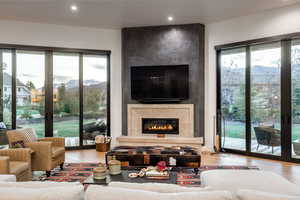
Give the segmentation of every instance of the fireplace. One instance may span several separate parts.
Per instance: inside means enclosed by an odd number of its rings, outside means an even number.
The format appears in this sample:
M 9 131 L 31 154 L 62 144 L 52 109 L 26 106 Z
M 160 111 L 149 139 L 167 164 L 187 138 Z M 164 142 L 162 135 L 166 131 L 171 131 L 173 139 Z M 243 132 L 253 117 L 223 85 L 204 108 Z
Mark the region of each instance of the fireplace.
M 147 134 L 179 134 L 179 119 L 177 118 L 142 118 L 142 133 Z

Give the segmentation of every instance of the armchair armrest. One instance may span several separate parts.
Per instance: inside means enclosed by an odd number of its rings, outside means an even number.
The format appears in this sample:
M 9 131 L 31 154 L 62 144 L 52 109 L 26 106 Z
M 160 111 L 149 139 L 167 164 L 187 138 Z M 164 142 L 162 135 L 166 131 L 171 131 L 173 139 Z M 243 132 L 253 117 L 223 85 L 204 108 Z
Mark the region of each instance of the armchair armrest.
M 0 156 L 0 174 L 9 174 L 9 157 L 7 156 Z
M 52 142 L 52 145 L 58 147 L 65 147 L 65 138 L 61 137 L 48 137 L 46 138 L 41 138 L 37 140 L 43 142 L 45 141 L 50 142 Z
M 52 153 L 52 142 L 31 142 L 29 143 L 25 143 L 25 145 L 26 147 L 31 149 L 34 151 L 32 159 L 33 159 L 33 163 L 38 163 L 38 165 L 49 166 L 51 165 Z M 35 164 L 33 164 L 33 169 L 35 166 Z
M 11 161 L 20 161 L 31 162 L 31 156 L 32 150 L 28 148 L 19 148 L 15 149 L 9 149 L 1 150 L 0 152 L 0 156 L 8 156 Z

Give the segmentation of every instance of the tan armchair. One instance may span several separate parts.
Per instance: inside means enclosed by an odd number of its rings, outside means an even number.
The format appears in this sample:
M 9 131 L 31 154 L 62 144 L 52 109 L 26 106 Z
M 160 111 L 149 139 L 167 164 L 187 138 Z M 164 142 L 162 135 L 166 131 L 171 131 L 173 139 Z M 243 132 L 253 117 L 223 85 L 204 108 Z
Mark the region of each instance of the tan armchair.
M 21 148 L 19 149 L 10 149 L 0 150 L 0 174 L 11 174 L 16 176 L 17 181 L 31 181 L 32 176 L 31 165 L 31 156 L 32 150 L 28 148 Z
M 35 134 L 33 129 L 29 128 L 25 128 L 23 129 L 19 129 L 15 130 L 7 131 L 7 135 L 10 147 L 12 143 L 18 141 L 23 140 L 26 148 L 31 148 L 34 152 L 32 159 L 32 171 L 46 171 L 47 176 L 50 176 L 50 171 L 60 164 L 61 170 L 64 164 L 65 158 L 65 139 L 63 138 L 51 137 L 53 138 L 41 138 L 34 141 L 30 141 L 28 142 L 24 133 L 28 134 L 29 133 Z

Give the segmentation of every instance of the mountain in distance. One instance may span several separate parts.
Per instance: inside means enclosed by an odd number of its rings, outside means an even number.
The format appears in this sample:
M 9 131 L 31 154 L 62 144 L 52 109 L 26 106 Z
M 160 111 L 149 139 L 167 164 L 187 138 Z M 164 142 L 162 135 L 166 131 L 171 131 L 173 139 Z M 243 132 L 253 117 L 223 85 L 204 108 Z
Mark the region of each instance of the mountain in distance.
M 106 82 L 102 82 L 94 80 L 84 80 L 83 83 L 84 86 L 87 87 L 96 87 L 98 86 L 99 88 L 99 85 L 104 85 L 102 84 L 106 85 Z M 68 81 L 65 85 L 66 89 L 78 88 L 79 86 L 79 80 L 72 80 Z M 56 88 L 60 87 L 62 85 L 60 84 L 54 84 L 53 87 Z

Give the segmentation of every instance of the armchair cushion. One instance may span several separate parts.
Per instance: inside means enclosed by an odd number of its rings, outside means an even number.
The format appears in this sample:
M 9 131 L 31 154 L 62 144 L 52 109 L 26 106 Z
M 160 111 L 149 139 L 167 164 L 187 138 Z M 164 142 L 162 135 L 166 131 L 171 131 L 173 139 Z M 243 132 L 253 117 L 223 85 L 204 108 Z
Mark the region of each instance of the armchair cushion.
M 56 157 L 60 156 L 60 155 L 65 153 L 65 149 L 63 147 L 59 147 L 53 146 L 52 149 L 52 158 L 56 158 Z
M 29 165 L 27 162 L 17 161 L 10 161 L 9 164 L 10 174 L 19 174 L 29 169 L 30 166 Z

